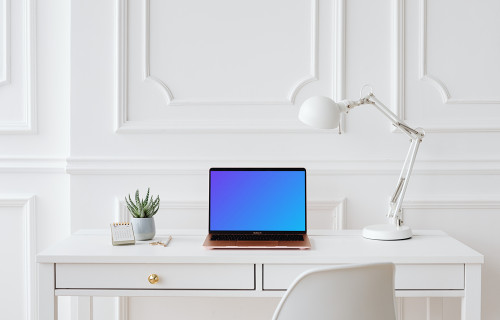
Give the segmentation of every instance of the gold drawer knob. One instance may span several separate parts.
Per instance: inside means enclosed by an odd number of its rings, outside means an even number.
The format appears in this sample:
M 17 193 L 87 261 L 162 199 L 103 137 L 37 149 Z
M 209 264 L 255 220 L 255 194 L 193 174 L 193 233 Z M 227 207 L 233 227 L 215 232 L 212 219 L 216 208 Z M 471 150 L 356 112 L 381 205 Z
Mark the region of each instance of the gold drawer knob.
M 159 280 L 159 278 L 157 274 L 152 274 L 148 277 L 148 281 L 152 284 L 156 284 Z

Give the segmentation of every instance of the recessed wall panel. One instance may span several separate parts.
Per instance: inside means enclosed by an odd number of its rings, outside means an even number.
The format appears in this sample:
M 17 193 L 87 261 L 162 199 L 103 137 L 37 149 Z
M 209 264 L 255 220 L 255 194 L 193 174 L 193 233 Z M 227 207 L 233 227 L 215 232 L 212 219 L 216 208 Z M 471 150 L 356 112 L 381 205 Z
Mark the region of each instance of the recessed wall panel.
M 18 207 L 4 206 L 0 205 L 0 218 L 4 227 L 2 232 L 0 232 L 0 252 L 2 252 L 2 262 L 0 266 L 0 286 L 3 290 L 0 290 L 0 308 L 2 311 L 2 318 L 9 319 L 27 319 L 27 303 L 26 281 L 28 275 L 25 268 L 26 264 L 24 251 L 26 246 L 23 222 L 24 215 L 22 207 Z
M 464 1 L 431 1 L 425 0 L 421 5 L 426 4 L 420 19 L 424 50 L 421 52 L 420 63 L 426 65 L 423 76 L 431 78 L 435 81 L 436 90 L 446 93 L 446 103 L 450 104 L 465 103 L 478 104 L 493 103 L 500 104 L 500 79 L 498 75 L 500 71 L 500 44 L 493 30 L 500 30 L 500 23 L 496 17 L 500 11 L 500 1 L 475 1 L 471 3 Z M 442 18 L 446 16 L 446 21 Z
M 317 50 L 315 39 L 317 35 L 316 24 L 316 1 L 294 0 L 279 0 L 270 2 L 265 0 L 247 1 L 218 0 L 214 1 L 191 0 L 178 2 L 151 0 L 145 19 L 146 39 L 146 59 L 149 59 L 149 70 L 144 71 L 151 80 L 166 86 L 170 92 L 168 104 L 193 104 L 230 103 L 234 104 L 251 103 L 291 103 L 299 86 L 304 82 L 313 81 L 317 75 L 315 64 Z
M 206 230 L 208 224 L 207 220 L 208 214 L 208 203 L 204 202 L 189 201 L 183 202 L 162 202 L 159 210 L 155 218 L 155 222 L 159 229 L 166 228 L 173 230 Z M 323 201 L 309 201 L 307 205 L 307 230 L 311 234 L 326 232 L 333 230 L 345 229 L 346 213 L 346 199 L 343 198 L 333 202 Z M 116 205 L 114 221 L 118 221 L 129 222 L 131 216 L 124 201 L 116 198 Z
M 343 45 L 338 39 L 343 39 L 342 12 L 335 0 L 311 0 L 241 1 L 219 0 L 209 2 L 200 0 L 174 1 L 145 0 L 141 1 L 117 1 L 117 50 L 116 131 L 139 131 L 206 130 L 303 130 L 296 118 L 299 103 L 311 95 L 334 96 L 334 74 L 339 70 L 337 55 Z
M 34 43 L 34 17 L 32 0 L 16 1 L 0 0 L 0 133 L 9 134 L 34 133 L 36 129 L 35 118 L 35 63 L 34 54 L 35 50 Z
M 395 26 L 395 43 L 396 49 L 395 70 L 394 107 L 410 124 L 422 127 L 428 131 L 500 131 L 500 79 L 497 75 L 500 70 L 500 42 L 496 41 L 495 33 L 500 27 L 500 22 L 494 17 L 500 8 L 500 3 L 493 3 L 483 0 L 473 2 L 437 1 L 422 0 L 416 1 L 402 1 L 394 1 Z
M 9 66 L 7 62 L 8 42 L 8 28 L 10 24 L 9 19 L 8 21 L 9 16 L 8 11 L 9 9 L 8 4 L 8 0 L 0 0 L 0 86 L 6 83 L 8 78 L 8 68 Z

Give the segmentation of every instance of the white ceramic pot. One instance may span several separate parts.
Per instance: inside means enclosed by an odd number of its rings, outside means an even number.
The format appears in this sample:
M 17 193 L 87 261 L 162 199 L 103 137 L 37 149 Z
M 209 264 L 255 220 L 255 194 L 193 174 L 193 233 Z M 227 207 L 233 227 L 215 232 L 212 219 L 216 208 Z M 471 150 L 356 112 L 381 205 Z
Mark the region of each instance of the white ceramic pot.
M 155 235 L 155 225 L 154 218 L 152 217 L 150 218 L 131 218 L 131 222 L 133 227 L 135 238 L 137 240 L 152 240 Z

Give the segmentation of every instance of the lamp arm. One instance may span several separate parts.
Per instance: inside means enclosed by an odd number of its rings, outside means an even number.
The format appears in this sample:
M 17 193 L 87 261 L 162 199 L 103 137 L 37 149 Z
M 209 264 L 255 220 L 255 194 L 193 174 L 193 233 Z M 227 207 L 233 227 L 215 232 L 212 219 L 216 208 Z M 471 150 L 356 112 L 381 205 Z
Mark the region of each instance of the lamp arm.
M 346 109 L 349 110 L 354 107 L 364 104 L 372 104 L 393 123 L 392 124 L 404 133 L 412 140 L 402 169 L 399 177 L 398 184 L 390 202 L 390 209 L 387 216 L 395 226 L 399 226 L 403 223 L 402 218 L 402 212 L 401 207 L 409 181 L 419 147 L 425 134 L 422 128 L 413 129 L 409 126 L 374 96 L 371 92 L 366 96 L 357 101 L 347 101 L 343 104 L 347 104 Z
M 420 139 L 413 139 L 409 149 L 402 169 L 400 175 L 397 187 L 390 201 L 390 208 L 387 217 L 392 220 L 390 221 L 394 224 L 398 226 L 403 223 L 402 218 L 402 212 L 401 208 L 402 204 L 404 198 L 411 174 L 418 150 L 420 144 L 422 140 Z
M 393 125 L 409 136 L 412 139 L 418 138 L 422 138 L 423 134 L 417 130 L 410 127 L 404 121 L 397 117 L 394 113 L 375 97 L 373 93 L 371 93 L 363 99 L 365 104 L 372 104 L 388 118 L 389 118 Z

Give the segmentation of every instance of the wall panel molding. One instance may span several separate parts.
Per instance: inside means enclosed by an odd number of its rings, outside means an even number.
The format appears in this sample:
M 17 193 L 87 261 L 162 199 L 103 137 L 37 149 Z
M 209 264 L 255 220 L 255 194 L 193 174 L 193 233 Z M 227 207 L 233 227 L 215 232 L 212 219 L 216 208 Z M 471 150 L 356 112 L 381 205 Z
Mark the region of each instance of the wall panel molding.
M 0 0 L 0 65 L 0 87 L 6 85 L 10 83 L 10 57 L 11 53 L 10 42 L 10 21 L 11 17 L 10 4 L 10 0 Z
M 340 101 L 346 99 L 346 85 L 345 87 L 346 79 L 346 21 L 345 0 L 338 0 L 334 2 L 335 8 L 335 12 L 334 16 L 336 17 L 337 21 L 334 32 L 335 38 L 335 53 L 334 74 L 333 101 Z M 346 114 L 342 113 L 340 117 L 339 128 L 339 133 L 346 131 Z
M 500 100 L 496 99 L 483 99 L 479 98 L 475 99 L 463 99 L 451 97 L 450 93 L 445 83 L 437 77 L 429 73 L 427 69 L 428 54 L 427 45 L 427 0 L 420 0 L 419 15 L 419 48 L 420 52 L 419 57 L 419 76 L 421 80 L 427 81 L 437 89 L 441 96 L 444 104 L 500 104 Z
M 405 104 L 405 89 L 408 84 L 405 81 L 405 67 L 407 62 L 405 58 L 405 24 L 406 20 L 405 13 L 405 0 L 392 0 L 393 29 L 393 34 L 392 38 L 393 46 L 392 53 L 393 57 L 392 86 L 392 109 L 400 118 L 407 120 L 412 126 L 413 124 L 411 120 L 406 119 Z M 443 105 L 466 105 L 464 104 L 477 105 L 500 104 L 500 100 L 494 99 L 483 99 L 479 98 L 471 99 L 460 99 L 451 97 L 446 84 L 435 76 L 429 73 L 427 69 L 428 54 L 427 49 L 427 0 L 419 0 L 419 6 L 418 19 L 419 23 L 418 48 L 419 52 L 418 57 L 418 76 L 420 80 L 427 82 L 437 89 L 441 97 Z M 484 123 L 471 121 L 470 124 L 462 124 L 454 123 L 448 120 L 438 124 L 432 123 L 418 123 L 418 125 L 424 128 L 426 132 L 500 132 L 500 124 L 488 121 Z M 391 132 L 401 132 L 393 127 Z
M 179 210 L 208 210 L 208 203 L 204 201 L 168 201 L 170 202 L 163 201 L 160 205 L 160 210 L 166 210 L 170 209 Z M 124 200 L 120 198 L 115 199 L 116 206 L 115 215 L 114 217 L 116 221 L 125 222 L 130 222 L 130 214 L 128 211 Z
M 346 228 L 346 224 L 347 206 L 346 208 L 347 198 L 338 198 L 340 199 L 328 200 L 307 200 L 308 216 L 308 221 L 313 224 L 308 230 L 308 234 L 324 234 L 328 230 L 340 230 Z M 160 211 L 171 210 L 179 214 L 184 211 L 201 211 L 205 217 L 209 209 L 207 201 L 162 201 L 160 205 Z M 124 199 L 116 198 L 115 201 L 115 213 L 114 217 L 115 221 L 124 222 L 130 222 L 130 214 L 126 206 Z M 332 221 L 329 225 L 330 228 L 323 228 L 329 224 L 321 223 L 321 228 L 313 223 L 315 219 L 322 222 L 327 221 Z
M 165 119 L 157 120 L 130 120 L 128 113 L 128 83 L 129 79 L 128 62 L 128 38 L 129 28 L 128 23 L 129 9 L 128 1 L 116 0 L 116 43 L 115 58 L 116 62 L 115 73 L 115 133 L 166 133 L 170 132 L 209 133 L 287 133 L 291 132 L 302 133 L 313 132 L 315 131 L 300 125 L 298 119 L 291 119 L 271 121 L 264 118 L 252 121 L 241 118 L 228 120 Z M 144 0 L 143 13 L 145 17 L 143 48 L 143 79 L 154 83 L 163 93 L 169 107 L 190 106 L 201 106 L 250 105 L 254 106 L 293 105 L 299 91 L 308 84 L 318 79 L 319 17 L 319 0 L 309 0 L 311 4 L 311 18 L 310 69 L 309 74 L 294 81 L 288 95 L 281 100 L 225 100 L 208 98 L 204 99 L 176 99 L 174 93 L 162 79 L 152 74 L 150 62 L 150 53 L 149 0 Z M 334 100 L 344 99 L 345 69 L 345 0 L 333 0 L 333 15 L 335 21 L 333 27 L 335 49 L 333 56 L 334 87 L 332 89 Z M 343 118 L 341 124 L 343 128 Z
M 7 207 L 22 208 L 23 216 L 23 226 L 24 248 L 23 256 L 24 258 L 24 268 L 22 278 L 26 279 L 24 290 L 26 301 L 25 305 L 26 307 L 26 315 L 29 320 L 38 320 L 37 311 L 37 272 L 35 259 L 37 251 L 36 244 L 35 195 L 22 195 L 0 194 L 0 207 Z
M 150 30 L 150 0 L 144 0 L 144 4 L 143 11 L 144 15 L 143 19 L 144 23 L 143 30 L 144 30 L 143 53 L 144 56 L 143 71 L 145 81 L 153 81 L 163 93 L 166 98 L 166 104 L 173 106 L 204 105 L 269 105 L 288 104 L 293 105 L 298 92 L 307 84 L 318 79 L 318 33 L 319 23 L 318 0 L 309 0 L 311 7 L 311 27 L 310 59 L 309 63 L 310 67 L 309 74 L 304 76 L 293 83 L 288 95 L 281 100 L 232 100 L 208 99 L 177 99 L 166 83 L 158 77 L 152 75 L 150 60 L 151 53 L 150 44 L 151 39 Z
M 415 199 L 408 199 L 404 201 L 402 206 L 404 212 L 404 209 L 445 209 L 500 209 L 500 197 L 496 196 L 472 195 L 458 195 L 454 196 L 444 196 L 422 197 Z
M 319 159 L 306 158 L 291 160 L 287 159 L 237 158 L 158 158 L 154 159 L 134 158 L 80 158 L 74 157 L 67 160 L 67 173 L 76 175 L 81 174 L 90 174 L 145 175 L 149 174 L 176 175 L 207 175 L 209 167 L 214 167 L 235 166 L 233 167 L 256 166 L 268 167 L 277 166 L 305 167 L 310 175 L 396 175 L 400 173 L 403 160 L 354 160 Z M 413 171 L 413 175 L 500 175 L 500 159 L 472 159 L 468 160 L 418 160 Z
M 309 159 L 305 158 L 293 160 L 285 159 L 239 158 L 172 158 L 131 158 L 127 157 L 119 158 L 82 158 L 76 157 L 66 158 L 6 157 L 0 157 L 0 173 L 65 173 L 79 175 L 93 174 L 140 175 L 144 174 L 181 175 L 206 175 L 210 167 L 232 166 L 236 167 L 253 166 L 293 166 L 306 167 L 311 175 L 390 175 L 399 174 L 402 164 L 402 160 L 361 160 Z M 453 160 L 418 160 L 412 174 L 419 175 L 500 175 L 500 159 L 483 159 Z
M 397 116 L 404 120 L 405 118 L 404 98 L 405 88 L 404 78 L 405 64 L 405 23 L 404 6 L 405 0 L 393 0 L 392 5 L 392 11 L 393 23 L 392 28 L 393 32 L 392 57 L 393 64 L 392 73 L 393 81 L 392 107 Z M 399 129 L 392 127 L 392 132 L 400 132 Z
M 49 158 L 27 157 L 0 157 L 0 173 L 66 173 L 66 158 Z
M 23 75 L 19 75 L 23 80 L 23 101 L 22 103 L 24 116 L 22 120 L 18 121 L 0 121 L 0 134 L 36 134 L 37 130 L 36 117 L 37 119 L 36 98 L 36 11 L 35 0 L 23 0 L 23 16 L 18 18 L 23 20 L 23 33 L 21 36 L 23 40 L 23 62 L 25 71 Z M 7 56 L 8 65 L 10 66 L 10 45 Z M 9 31 L 8 40 L 9 44 L 12 37 Z M 8 16 L 10 21 L 17 18 Z M 4 0 L 8 7 L 9 0 Z M 11 31 L 11 27 L 5 30 Z M 10 83 L 4 82 L 5 86 Z
M 332 223 L 330 226 L 331 228 L 327 229 L 311 228 L 311 230 L 308 230 L 308 234 L 316 235 L 322 234 L 327 230 L 341 230 L 346 228 L 347 214 L 347 198 L 338 198 L 330 201 L 326 200 L 322 200 L 318 201 L 316 200 L 308 201 L 307 205 L 308 209 L 308 218 L 317 215 L 326 213 L 332 216 Z

